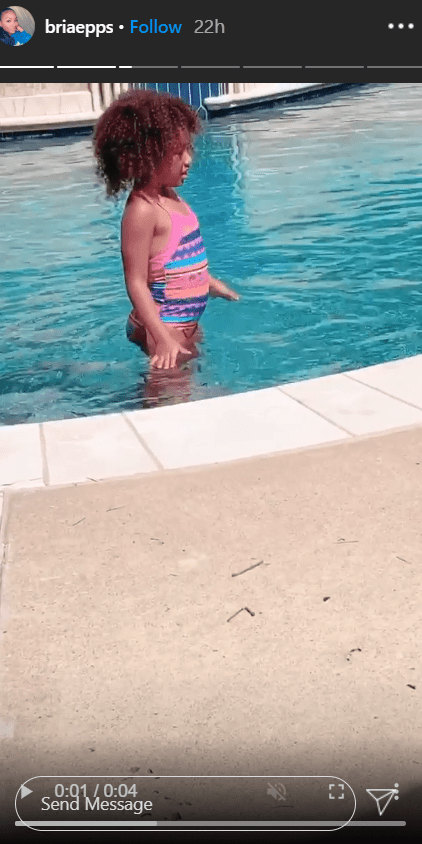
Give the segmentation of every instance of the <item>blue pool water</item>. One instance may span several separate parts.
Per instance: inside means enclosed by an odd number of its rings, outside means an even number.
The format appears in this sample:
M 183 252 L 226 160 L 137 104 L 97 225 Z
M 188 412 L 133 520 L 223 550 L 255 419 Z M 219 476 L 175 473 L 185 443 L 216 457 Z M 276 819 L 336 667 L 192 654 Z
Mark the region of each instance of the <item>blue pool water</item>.
M 422 352 L 422 83 L 360 86 L 319 99 L 213 119 L 205 125 L 191 173 L 181 192 L 199 216 L 212 272 L 242 293 L 239 304 L 212 299 L 202 320 L 205 336 L 201 359 L 193 364 L 189 392 L 170 384 L 166 399 L 169 403 L 254 389 L 353 369 Z M 125 325 L 129 307 L 121 269 L 119 231 L 123 202 L 106 199 L 104 187 L 96 181 L 89 134 L 58 138 L 46 136 L 19 137 L 1 142 L 0 175 L 1 234 L 0 339 L 0 423 L 11 424 L 135 409 L 148 405 L 144 387 L 147 364 L 141 352 L 126 340 Z

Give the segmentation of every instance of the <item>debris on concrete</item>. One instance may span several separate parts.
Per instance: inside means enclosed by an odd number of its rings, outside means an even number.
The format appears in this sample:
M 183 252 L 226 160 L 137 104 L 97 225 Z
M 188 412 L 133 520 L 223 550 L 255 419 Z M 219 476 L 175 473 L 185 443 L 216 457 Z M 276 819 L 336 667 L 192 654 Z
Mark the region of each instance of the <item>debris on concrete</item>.
M 232 574 L 231 576 L 234 577 L 238 576 L 251 570 L 261 565 L 265 561 L 261 560 L 260 562 L 256 563 L 249 567 L 237 573 Z

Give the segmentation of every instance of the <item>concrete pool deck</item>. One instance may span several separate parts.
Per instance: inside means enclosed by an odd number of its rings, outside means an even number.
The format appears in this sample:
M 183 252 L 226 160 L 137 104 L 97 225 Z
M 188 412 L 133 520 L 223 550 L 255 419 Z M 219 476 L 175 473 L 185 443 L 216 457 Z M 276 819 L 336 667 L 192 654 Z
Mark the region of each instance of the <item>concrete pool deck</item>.
M 375 803 L 364 789 L 400 785 L 401 800 L 387 809 L 389 819 L 405 816 L 405 795 L 422 785 L 420 627 L 422 474 L 422 355 L 349 373 L 241 395 L 133 413 L 0 429 L 0 443 L 11 450 L 2 463 L 4 498 L 2 537 L 4 552 L 1 601 L 2 639 L 2 759 L 0 777 L 11 800 L 20 783 L 35 775 L 146 774 L 325 774 L 345 778 L 356 791 L 359 817 L 377 818 Z

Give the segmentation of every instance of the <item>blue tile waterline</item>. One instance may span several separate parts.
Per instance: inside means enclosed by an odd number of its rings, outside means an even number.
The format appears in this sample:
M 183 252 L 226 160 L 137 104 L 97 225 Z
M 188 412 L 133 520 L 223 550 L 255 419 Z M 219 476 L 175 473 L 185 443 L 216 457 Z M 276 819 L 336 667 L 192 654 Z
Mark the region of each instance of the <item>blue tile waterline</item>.
M 240 291 L 243 299 L 235 304 L 212 299 L 202 320 L 205 336 L 202 358 L 193 365 L 189 399 L 197 399 L 271 386 L 357 368 L 422 353 L 420 255 L 422 244 L 420 158 L 422 86 L 416 83 L 372 86 L 304 104 L 215 119 L 204 127 L 193 169 L 181 192 L 199 215 L 212 271 Z M 146 360 L 125 338 L 125 324 L 129 307 L 121 271 L 119 231 L 123 203 L 106 200 L 104 188 L 96 183 L 89 136 L 71 138 L 25 138 L 3 143 L 0 164 L 0 199 L 3 251 L 0 293 L 0 422 L 10 424 L 132 410 L 145 406 Z M 168 391 L 167 404 L 186 400 L 186 396 Z

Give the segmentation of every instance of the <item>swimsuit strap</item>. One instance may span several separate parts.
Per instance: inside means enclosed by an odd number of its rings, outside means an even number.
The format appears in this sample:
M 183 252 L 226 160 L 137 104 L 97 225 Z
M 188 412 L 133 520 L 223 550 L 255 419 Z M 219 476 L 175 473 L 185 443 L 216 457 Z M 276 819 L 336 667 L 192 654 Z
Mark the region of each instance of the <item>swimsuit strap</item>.
M 163 210 L 167 212 L 172 219 L 174 213 L 187 219 L 192 217 L 196 219 L 196 215 L 187 203 L 182 201 L 185 206 L 188 210 L 188 214 L 182 212 L 175 209 L 170 209 L 164 206 L 160 198 L 158 198 L 156 202 Z

